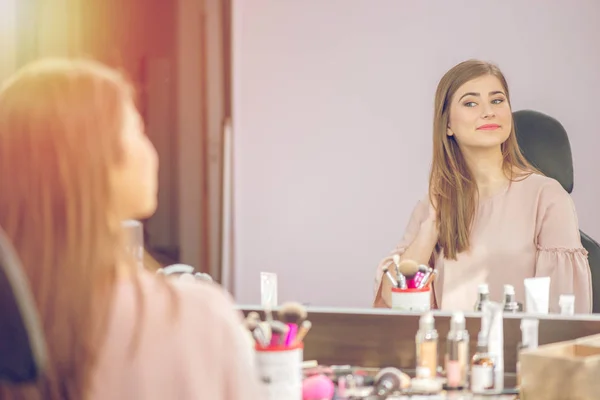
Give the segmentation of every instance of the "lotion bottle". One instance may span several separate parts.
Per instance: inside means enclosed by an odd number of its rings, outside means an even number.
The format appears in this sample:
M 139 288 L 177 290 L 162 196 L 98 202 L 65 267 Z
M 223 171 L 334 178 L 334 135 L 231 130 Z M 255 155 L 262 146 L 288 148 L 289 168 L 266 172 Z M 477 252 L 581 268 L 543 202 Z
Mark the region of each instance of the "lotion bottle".
M 419 323 L 419 329 L 416 335 L 416 340 L 417 368 L 424 367 L 430 371 L 430 377 L 434 378 L 437 376 L 438 358 L 438 333 L 435 327 L 435 322 L 432 312 L 428 312 L 421 316 Z

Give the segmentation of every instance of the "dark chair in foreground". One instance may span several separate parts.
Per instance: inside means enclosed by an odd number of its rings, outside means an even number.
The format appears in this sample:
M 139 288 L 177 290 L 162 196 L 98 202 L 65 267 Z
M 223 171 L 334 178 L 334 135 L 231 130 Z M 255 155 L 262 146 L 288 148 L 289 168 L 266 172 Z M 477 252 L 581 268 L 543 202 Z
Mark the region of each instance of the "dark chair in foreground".
M 46 358 L 46 345 L 37 310 L 19 259 L 13 249 L 4 232 L 0 228 L 0 383 L 20 384 L 34 382 L 42 374 Z

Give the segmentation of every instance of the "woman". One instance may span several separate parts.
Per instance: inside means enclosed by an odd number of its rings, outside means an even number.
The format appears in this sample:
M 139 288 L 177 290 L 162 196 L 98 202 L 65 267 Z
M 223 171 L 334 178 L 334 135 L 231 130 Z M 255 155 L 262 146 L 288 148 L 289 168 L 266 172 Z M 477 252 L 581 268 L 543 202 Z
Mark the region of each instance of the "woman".
M 240 316 L 234 312 L 231 300 L 217 287 L 207 284 L 171 284 L 148 272 L 139 271 L 125 253 L 120 231 L 120 221 L 131 218 L 146 218 L 155 211 L 157 198 L 157 155 L 144 130 L 129 84 L 116 72 L 96 63 L 80 61 L 53 60 L 35 63 L 19 71 L 0 90 L 0 225 L 4 228 L 21 258 L 40 312 L 49 351 L 49 362 L 45 378 L 39 385 L 21 388 L 0 386 L 0 399 L 40 399 L 65 400 L 78 399 L 259 399 L 259 383 L 251 366 L 248 340 L 243 335 Z
M 558 310 L 558 297 L 562 294 L 576 294 L 576 313 L 591 313 L 591 282 L 587 253 L 581 244 L 575 208 L 569 195 L 558 182 L 537 172 L 522 156 L 516 140 L 506 80 L 498 67 L 482 61 L 470 60 L 459 64 L 446 73 L 439 83 L 435 99 L 433 135 L 433 163 L 430 176 L 429 194 L 414 210 L 404 236 L 394 252 L 402 259 L 412 259 L 421 264 L 429 264 L 440 272 L 434 283 L 434 304 L 445 310 L 472 310 L 477 297 L 477 286 L 488 282 L 492 299 L 502 300 L 503 284 L 512 284 L 516 289 L 518 301 L 524 302 L 524 278 L 551 276 L 550 312 Z M 374 307 L 390 307 L 390 282 L 382 277 L 382 269 L 391 261 L 391 256 L 382 261 L 377 269 Z

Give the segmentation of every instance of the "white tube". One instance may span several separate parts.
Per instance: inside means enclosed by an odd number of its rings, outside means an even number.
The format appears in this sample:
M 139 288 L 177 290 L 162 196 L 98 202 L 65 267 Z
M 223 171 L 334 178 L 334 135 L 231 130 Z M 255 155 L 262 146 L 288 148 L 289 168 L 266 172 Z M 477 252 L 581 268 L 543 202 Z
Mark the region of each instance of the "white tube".
M 494 302 L 488 302 L 483 306 L 485 318 L 490 318 L 489 323 L 488 352 L 494 361 L 495 365 L 494 372 L 494 377 L 495 383 L 493 392 L 501 392 L 504 388 L 504 355 L 503 312 L 503 308 L 501 304 Z M 482 326 L 487 324 L 487 320 L 485 323 L 482 318 Z
M 550 277 L 540 277 L 538 278 L 530 278 L 524 279 L 525 292 L 526 296 L 526 313 L 544 314 L 548 314 L 549 312 Z

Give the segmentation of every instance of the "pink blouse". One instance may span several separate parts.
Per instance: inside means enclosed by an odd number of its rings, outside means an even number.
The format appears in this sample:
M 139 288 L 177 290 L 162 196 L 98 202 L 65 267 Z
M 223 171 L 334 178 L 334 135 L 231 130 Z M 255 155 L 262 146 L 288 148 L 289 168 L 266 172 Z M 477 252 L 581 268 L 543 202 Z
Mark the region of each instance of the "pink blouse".
M 556 180 L 535 174 L 520 181 L 512 182 L 505 191 L 483 201 L 479 205 L 471 231 L 469 251 L 459 254 L 456 260 L 446 260 L 442 254 L 435 254 L 435 267 L 439 272 L 434 285 L 435 300 L 440 309 L 472 311 L 477 297 L 478 284 L 485 283 L 489 284 L 491 300 L 503 301 L 503 285 L 510 284 L 515 287 L 517 300 L 525 304 L 524 279 L 532 277 L 551 277 L 549 312 L 559 312 L 558 298 L 562 294 L 575 294 L 575 309 L 576 313 L 590 313 L 592 308 L 591 274 L 586 250 L 582 247 L 575 208 L 571 197 Z M 415 238 L 421 225 L 429 215 L 429 201 L 427 197 L 418 203 L 413 212 L 403 238 L 392 254 L 402 254 Z M 391 259 L 391 255 L 379 264 L 376 274 L 374 307 L 386 307 L 381 296 L 382 269 Z
M 141 278 L 142 309 L 137 308 L 136 292 L 133 283 L 127 281 L 121 282 L 117 288 L 106 341 L 94 376 L 93 399 L 128 400 L 134 399 L 155 400 L 195 400 L 200 399 L 223 400 L 253 400 L 263 399 L 257 373 L 253 368 L 252 348 L 243 331 L 241 315 L 234 310 L 234 304 L 223 290 L 211 283 L 181 282 L 165 284 L 148 272 L 143 272 Z M 132 357 L 129 346 L 135 331 L 139 315 L 140 319 L 138 346 Z

